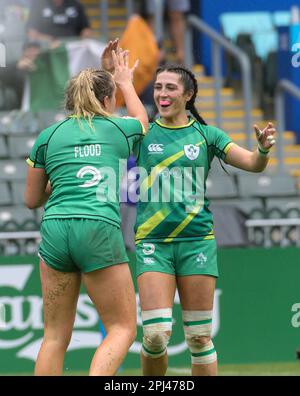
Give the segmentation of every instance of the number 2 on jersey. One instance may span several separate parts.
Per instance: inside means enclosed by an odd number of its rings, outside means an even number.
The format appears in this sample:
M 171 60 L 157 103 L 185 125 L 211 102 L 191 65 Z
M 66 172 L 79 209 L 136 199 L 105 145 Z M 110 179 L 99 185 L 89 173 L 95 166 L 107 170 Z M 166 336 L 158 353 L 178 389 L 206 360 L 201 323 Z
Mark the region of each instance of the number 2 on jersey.
M 100 172 L 101 171 L 96 168 L 92 166 L 85 166 L 78 171 L 76 176 L 81 179 L 88 175 L 91 175 L 91 179 L 89 180 L 87 180 L 82 184 L 78 187 L 85 188 L 87 188 L 98 185 L 102 177 Z

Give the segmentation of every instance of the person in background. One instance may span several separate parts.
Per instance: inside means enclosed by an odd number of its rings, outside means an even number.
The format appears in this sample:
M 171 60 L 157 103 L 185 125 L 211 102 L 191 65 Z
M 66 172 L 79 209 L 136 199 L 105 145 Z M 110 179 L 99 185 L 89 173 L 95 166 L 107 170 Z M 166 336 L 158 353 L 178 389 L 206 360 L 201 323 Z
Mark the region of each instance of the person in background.
M 84 8 L 77 0 L 32 0 L 27 28 L 28 30 L 27 35 L 30 40 L 34 41 L 38 41 L 45 45 L 46 45 L 56 40 L 76 37 L 87 38 L 92 38 L 93 34 L 87 17 L 85 13 Z
M 180 64 L 184 64 L 185 58 L 185 43 L 184 41 L 186 26 L 185 14 L 190 11 L 190 0 L 159 0 L 163 3 L 161 6 L 162 11 L 166 6 L 167 9 L 169 20 L 171 37 L 173 38 L 175 46 L 175 56 L 176 62 Z M 145 11 L 149 21 L 151 27 L 155 32 L 155 14 L 158 10 L 155 8 L 157 2 L 152 0 L 146 0 L 146 7 Z M 165 61 L 164 60 L 164 53 L 162 50 L 161 57 L 161 62 Z M 159 41 L 161 41 L 163 37 L 158 37 Z M 159 17 L 163 20 L 163 14 Z M 161 45 L 163 43 L 158 43 Z
M 116 373 L 135 338 L 136 332 L 136 310 L 135 293 L 120 227 L 119 198 L 119 161 L 128 158 L 132 150 L 138 145 L 148 127 L 147 114 L 134 89 L 132 80 L 135 67 L 129 68 L 127 51 L 113 52 L 114 62 L 114 75 L 103 70 L 85 69 L 69 81 L 66 93 L 65 107 L 71 114 L 62 122 L 52 125 L 39 134 L 27 162 L 29 166 L 25 194 L 25 205 L 32 210 L 46 204 L 41 227 L 41 241 L 39 252 L 44 314 L 44 336 L 35 367 L 35 375 L 62 375 L 64 356 L 70 342 L 75 318 L 81 280 L 95 306 L 105 328 L 106 336 L 95 352 L 90 369 L 90 375 L 110 376 Z M 114 115 L 116 104 L 116 86 L 124 96 L 129 117 L 123 118 Z M 110 184 L 112 174 L 116 178 L 112 191 Z

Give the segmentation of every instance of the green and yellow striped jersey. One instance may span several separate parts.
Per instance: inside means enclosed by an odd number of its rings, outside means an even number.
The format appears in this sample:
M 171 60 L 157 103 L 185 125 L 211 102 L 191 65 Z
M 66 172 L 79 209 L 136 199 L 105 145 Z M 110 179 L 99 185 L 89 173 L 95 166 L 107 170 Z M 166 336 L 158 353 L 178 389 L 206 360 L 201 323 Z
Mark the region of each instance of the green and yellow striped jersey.
M 44 168 L 51 183 L 52 191 L 48 201 L 45 206 L 45 213 L 43 219 L 62 218 L 86 218 L 105 221 L 120 226 L 119 200 L 119 184 L 122 171 L 126 169 L 127 159 L 134 148 L 139 145 L 143 134 L 143 126 L 137 119 L 129 118 L 105 117 L 95 116 L 92 121 L 93 130 L 83 118 L 79 120 L 72 117 L 68 118 L 61 122 L 53 125 L 41 132 L 36 141 L 27 162 L 31 167 Z
M 215 127 L 201 124 L 194 119 L 190 119 L 189 123 L 183 126 L 171 127 L 164 125 L 158 120 L 151 124 L 148 132 L 141 144 L 138 162 L 139 168 L 146 171 L 140 171 L 140 198 L 137 211 L 136 232 L 136 244 L 141 241 L 164 242 L 210 239 L 214 239 L 212 214 L 209 209 L 209 203 L 205 195 L 207 176 L 214 156 L 224 160 L 232 142 L 225 132 Z

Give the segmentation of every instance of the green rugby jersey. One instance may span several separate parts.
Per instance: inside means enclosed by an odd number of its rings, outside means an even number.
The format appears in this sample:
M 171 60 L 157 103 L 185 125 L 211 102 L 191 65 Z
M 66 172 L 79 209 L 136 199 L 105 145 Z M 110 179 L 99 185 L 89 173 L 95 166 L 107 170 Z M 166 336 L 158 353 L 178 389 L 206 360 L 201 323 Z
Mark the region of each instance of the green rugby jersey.
M 143 241 L 161 242 L 184 241 L 191 239 L 214 239 L 212 214 L 209 209 L 209 203 L 205 195 L 206 181 L 212 160 L 216 156 L 223 161 L 232 143 L 230 138 L 221 130 L 212 126 L 206 126 L 191 118 L 188 124 L 184 126 L 172 127 L 165 126 L 158 120 L 150 125 L 149 131 L 142 141 L 139 158 L 139 167 L 146 170 L 141 172 L 140 183 L 140 198 L 137 211 L 137 219 L 135 228 L 136 234 L 136 243 Z
M 143 134 L 143 127 L 139 120 L 130 118 L 105 117 L 97 116 L 92 120 L 93 130 L 82 117 L 79 122 L 77 118 L 70 117 L 59 123 L 53 125 L 41 132 L 36 141 L 27 162 L 31 167 L 44 168 L 52 187 L 52 192 L 45 206 L 45 213 L 43 219 L 62 218 L 80 218 L 99 219 L 118 226 L 120 225 L 119 202 L 119 180 L 122 166 L 126 169 L 127 159 L 135 147 L 139 145 Z M 123 159 L 120 164 L 119 159 Z

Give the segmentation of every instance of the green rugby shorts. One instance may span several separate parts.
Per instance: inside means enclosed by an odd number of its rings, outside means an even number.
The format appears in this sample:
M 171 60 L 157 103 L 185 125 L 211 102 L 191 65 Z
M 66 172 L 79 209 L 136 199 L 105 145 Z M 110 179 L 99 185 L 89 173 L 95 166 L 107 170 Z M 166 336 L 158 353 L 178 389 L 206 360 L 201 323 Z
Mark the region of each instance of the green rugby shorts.
M 126 252 L 121 230 L 117 227 L 104 221 L 76 218 L 70 219 L 51 219 L 43 221 L 41 227 L 41 241 L 39 249 L 39 255 L 44 261 L 49 266 L 56 270 L 64 272 L 75 272 L 80 271 L 84 273 L 129 261 Z
M 217 262 L 217 248 L 215 238 L 208 240 L 197 240 L 167 243 L 165 242 L 141 242 L 136 245 L 136 274 L 138 276 L 145 272 L 159 272 L 177 276 L 198 275 L 210 275 L 215 277 L 219 277 Z

